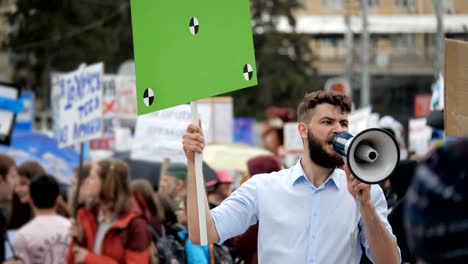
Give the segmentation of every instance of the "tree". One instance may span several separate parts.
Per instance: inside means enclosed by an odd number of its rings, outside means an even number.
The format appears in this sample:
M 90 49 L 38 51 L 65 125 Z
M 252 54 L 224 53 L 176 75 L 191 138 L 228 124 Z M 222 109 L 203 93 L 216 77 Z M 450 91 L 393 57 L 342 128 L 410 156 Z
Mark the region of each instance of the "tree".
M 17 0 L 15 12 L 7 14 L 7 20 L 10 30 L 3 47 L 9 52 L 10 59 L 15 69 L 13 78 L 14 82 L 19 84 L 23 87 L 35 91 L 39 98 L 43 98 L 44 102 L 49 102 L 50 88 L 50 73 L 54 71 L 64 72 L 74 70 L 82 63 L 90 64 L 101 61 L 105 63 L 106 72 L 114 72 L 120 63 L 129 58 L 133 58 L 133 52 L 130 13 L 129 2 L 124 0 L 82 0 L 78 1 L 64 0 Z
M 316 71 L 313 67 L 313 55 L 309 45 L 309 37 L 305 35 L 294 32 L 296 22 L 293 11 L 301 7 L 297 0 L 251 0 L 251 9 L 258 82 L 256 87 L 236 91 L 226 94 L 234 97 L 235 116 L 253 116 L 259 119 L 264 119 L 264 111 L 269 106 L 291 107 L 296 108 L 298 100 L 303 97 L 305 93 L 319 88 L 316 79 Z M 289 33 L 279 32 L 277 28 L 280 19 L 286 19 L 293 30 Z

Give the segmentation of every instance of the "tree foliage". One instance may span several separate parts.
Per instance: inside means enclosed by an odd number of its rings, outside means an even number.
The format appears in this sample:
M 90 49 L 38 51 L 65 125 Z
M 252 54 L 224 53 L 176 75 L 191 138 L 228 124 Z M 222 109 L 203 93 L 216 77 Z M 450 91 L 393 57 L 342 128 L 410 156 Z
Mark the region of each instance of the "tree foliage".
M 39 96 L 48 101 L 50 90 L 50 71 L 70 71 L 77 68 L 81 63 L 89 64 L 101 61 L 105 63 L 106 72 L 114 72 L 122 61 L 133 57 L 133 51 L 129 2 L 122 0 L 82 0 L 78 1 L 64 0 L 17 0 L 15 12 L 7 14 L 7 19 L 10 30 L 4 45 L 10 56 L 10 60 L 15 70 L 14 72 L 13 81 L 28 89 L 34 90 Z
M 27 89 L 32 89 L 48 103 L 50 90 L 50 71 L 70 71 L 77 68 L 82 63 L 105 62 L 105 72 L 113 73 L 124 60 L 133 58 L 133 51 L 129 0 L 82 0 L 78 1 L 66 0 L 17 0 L 17 10 L 7 15 L 8 23 L 10 28 L 4 47 L 8 52 L 14 68 L 14 81 Z M 294 11 L 300 7 L 299 0 L 251 0 L 251 10 L 258 81 L 258 86 L 229 93 L 235 100 L 235 116 L 252 116 L 262 119 L 266 108 L 270 106 L 294 107 L 305 92 L 316 89 L 315 72 L 312 66 L 313 56 L 308 43 L 308 37 L 294 32 L 290 33 L 279 32 L 276 26 L 281 18 L 285 18 L 294 29 L 295 23 Z
M 236 116 L 253 116 L 259 119 L 265 119 L 264 112 L 267 107 L 272 106 L 290 107 L 295 108 L 299 99 L 303 97 L 306 92 L 317 90 L 316 72 L 313 66 L 313 55 L 309 45 L 309 37 L 295 32 L 287 33 L 277 31 L 277 26 L 281 19 L 286 19 L 288 24 L 294 29 L 296 22 L 293 12 L 301 7 L 297 0 L 251 0 L 251 9 L 255 52 L 257 68 L 258 86 L 232 92 L 228 94 L 234 97 Z

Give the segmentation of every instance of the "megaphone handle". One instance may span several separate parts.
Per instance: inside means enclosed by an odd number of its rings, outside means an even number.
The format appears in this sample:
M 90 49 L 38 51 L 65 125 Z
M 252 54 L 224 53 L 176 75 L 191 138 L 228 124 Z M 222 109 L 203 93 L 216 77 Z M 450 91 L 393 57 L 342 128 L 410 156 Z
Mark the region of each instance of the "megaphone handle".
M 356 264 L 356 237 L 358 229 L 359 220 L 360 216 L 360 211 L 362 194 L 363 193 L 359 192 L 356 198 L 356 205 L 355 218 L 353 226 L 353 230 L 351 234 L 352 257 L 352 263 Z

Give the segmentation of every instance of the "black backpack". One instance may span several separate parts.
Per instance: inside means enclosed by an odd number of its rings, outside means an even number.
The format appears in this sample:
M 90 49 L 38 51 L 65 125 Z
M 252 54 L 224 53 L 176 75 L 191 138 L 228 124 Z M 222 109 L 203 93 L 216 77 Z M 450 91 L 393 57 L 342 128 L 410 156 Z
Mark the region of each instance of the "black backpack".
M 210 244 L 209 248 L 211 263 L 218 264 L 234 264 L 234 262 L 229 251 L 227 247 L 214 243 L 215 244 Z
M 148 225 L 148 229 L 150 232 L 155 243 L 157 251 L 157 256 L 159 260 L 159 264 L 171 264 L 173 260 L 177 260 L 179 264 L 186 264 L 186 259 L 185 250 L 184 246 L 171 235 L 166 235 L 165 227 L 162 227 L 162 235 L 159 235 L 154 228 L 150 225 Z

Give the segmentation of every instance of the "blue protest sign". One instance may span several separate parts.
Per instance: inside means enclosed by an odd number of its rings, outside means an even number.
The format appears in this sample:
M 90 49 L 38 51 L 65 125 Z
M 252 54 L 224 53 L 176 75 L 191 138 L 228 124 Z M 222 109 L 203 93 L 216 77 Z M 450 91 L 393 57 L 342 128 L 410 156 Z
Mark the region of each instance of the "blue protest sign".
M 14 133 L 32 132 L 33 128 L 35 112 L 34 101 L 35 103 L 34 97 L 35 99 L 34 93 L 29 91 L 28 92 L 23 91 L 21 94 L 19 101 L 21 102 L 23 107 L 23 111 L 17 114 L 16 122 L 14 130 L 16 132 Z
M 16 112 L 22 111 L 22 105 L 18 99 L 20 92 L 20 88 L 12 84 L 2 83 L 0 81 L 0 144 L 9 145 L 12 132 L 16 117 Z
M 21 100 L 13 99 L 6 97 L 0 96 L 0 109 L 1 109 L 15 113 L 18 113 L 23 111 L 23 105 Z
M 69 184 L 71 181 L 72 172 L 74 167 L 78 166 L 79 162 L 79 154 L 71 147 L 59 149 L 56 139 L 40 133 L 13 133 L 11 141 L 11 145 L 9 146 L 0 145 L 0 152 L 6 153 L 14 158 L 17 164 L 30 160 L 34 160 L 40 163 L 45 168 L 47 172 L 57 177 L 61 182 Z
M 234 119 L 234 123 L 233 142 L 236 143 L 245 143 L 243 144 L 253 145 L 254 141 L 254 132 L 253 132 L 255 120 L 252 118 L 236 118 Z

